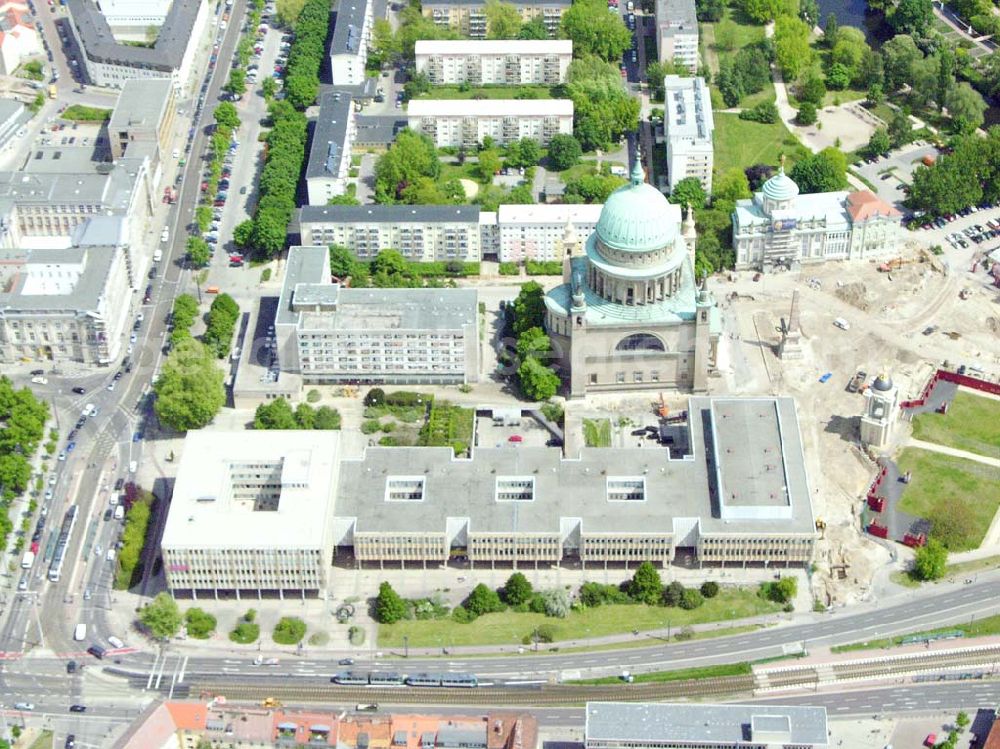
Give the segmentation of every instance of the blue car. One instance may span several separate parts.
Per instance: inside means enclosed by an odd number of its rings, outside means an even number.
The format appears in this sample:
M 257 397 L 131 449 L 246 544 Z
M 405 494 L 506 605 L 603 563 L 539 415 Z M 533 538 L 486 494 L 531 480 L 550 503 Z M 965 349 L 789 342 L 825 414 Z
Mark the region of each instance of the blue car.
M 75 441 L 70 441 L 66 446 L 66 452 L 72 452 L 76 445 Z
M 138 442 L 142 440 L 142 436 L 143 436 L 141 431 L 136 431 L 133 435 L 133 442 Z
M 833 373 L 827 372 L 820 377 L 819 380 L 820 383 L 825 383 L 831 379 Z

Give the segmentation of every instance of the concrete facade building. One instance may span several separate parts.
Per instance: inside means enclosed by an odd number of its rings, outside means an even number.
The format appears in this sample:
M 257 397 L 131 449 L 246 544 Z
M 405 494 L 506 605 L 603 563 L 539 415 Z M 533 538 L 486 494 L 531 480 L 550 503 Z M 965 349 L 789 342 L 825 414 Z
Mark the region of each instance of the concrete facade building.
M 437 25 L 453 28 L 463 35 L 475 39 L 485 39 L 487 35 L 486 0 L 428 0 L 421 4 L 423 15 L 433 20 Z M 523 23 L 538 18 L 542 19 L 550 37 L 555 38 L 559 30 L 563 13 L 570 7 L 572 0 L 515 0 L 512 4 L 517 8 Z
M 383 249 L 396 249 L 408 259 L 421 262 L 456 260 L 466 262 L 477 262 L 481 257 L 480 207 L 472 205 L 372 205 L 357 206 L 325 205 L 303 206 L 299 212 L 300 236 L 305 245 L 346 246 L 358 259 L 371 260 Z
M 644 182 L 641 166 L 636 162 L 630 183 L 614 191 L 604 205 L 596 229 L 581 246 L 572 235 L 565 240 L 564 283 L 547 292 L 545 325 L 563 373 L 568 374 L 571 397 L 581 397 L 590 392 L 674 388 L 705 392 L 709 370 L 713 367 L 722 323 L 714 298 L 703 288 L 699 290 L 694 277 L 695 225 L 690 211 L 682 229 L 680 206 L 670 204 L 659 190 Z
M 512 85 L 536 84 L 553 85 L 564 83 L 569 65 L 572 59 L 572 40 L 418 40 L 415 46 L 415 61 L 417 72 L 426 75 L 433 85 L 467 83 L 474 86 L 489 84 Z
M 588 236 L 596 227 L 604 205 L 598 204 L 534 204 L 530 205 L 499 205 L 497 213 L 497 252 L 500 262 L 521 262 L 526 260 L 549 261 L 562 259 L 563 239 L 568 225 L 577 236 Z
M 304 383 L 414 383 L 433 384 L 477 382 L 479 373 L 478 296 L 474 289 L 351 289 L 335 284 L 330 281 L 329 248 L 324 247 L 294 247 L 289 250 L 284 282 L 274 323 L 280 369 L 301 375 Z
M 782 167 L 777 174 L 769 179 L 752 199 L 739 200 L 732 215 L 733 243 L 736 250 L 736 268 L 768 271 L 779 267 L 796 268 L 804 264 L 834 260 L 866 260 L 895 253 L 901 240 L 901 213 L 869 191 L 799 194 L 799 188 Z
M 127 81 L 139 78 L 169 78 L 177 86 L 183 86 L 188 80 L 197 49 L 204 40 L 208 23 L 210 4 L 199 0 L 173 0 L 159 29 L 157 38 L 152 48 L 125 44 L 116 40 L 108 21 L 94 0 L 64 0 L 70 19 L 69 28 L 83 54 L 82 64 L 90 84 L 121 89 Z
M 146 79 L 138 78 L 125 82 L 107 127 L 112 157 L 114 161 L 123 158 L 132 144 L 142 143 L 154 146 L 158 155 L 158 161 L 162 161 L 173 132 L 176 108 L 176 95 L 174 87 L 168 79 Z
M 685 66 L 693 73 L 698 69 L 699 54 L 698 50 L 699 36 L 695 0 L 656 0 L 655 7 L 656 37 L 658 58 L 661 63 L 676 62 Z
M 532 138 L 544 146 L 556 134 L 572 134 L 573 120 L 573 101 L 568 99 L 512 99 L 450 100 L 416 99 L 410 101 L 408 107 L 408 127 L 429 136 L 437 147 L 457 147 L 474 148 L 488 135 L 499 145 L 505 145 L 523 138 Z
M 23 2 L 7 0 L 0 4 L 0 75 L 12 75 L 19 66 L 33 56 L 44 55 L 43 46 L 28 4 Z
M 132 32 L 141 32 L 144 38 L 149 26 L 159 26 L 163 24 L 171 6 L 171 0 L 100 0 L 99 5 L 102 14 L 110 27 L 118 34 Z
M 163 566 L 170 591 L 217 594 L 221 591 L 259 595 L 265 593 L 315 595 L 325 588 L 331 555 L 330 536 L 333 493 L 338 481 L 338 431 L 250 431 L 226 432 L 199 430 L 187 432 L 161 542 Z
M 309 205 L 326 205 L 331 198 L 345 194 L 351 165 L 352 148 L 357 131 L 353 100 L 347 93 L 329 92 L 322 95 L 306 169 L 306 182 Z
M 664 78 L 664 136 L 666 148 L 666 163 L 669 188 L 671 192 L 681 180 L 690 177 L 697 177 L 708 195 L 712 192 L 714 120 L 709 90 L 703 78 L 669 75 Z
M 132 292 L 121 246 L 80 245 L 65 249 L 0 249 L 0 362 L 11 364 L 23 359 L 54 362 L 76 362 L 89 365 L 106 366 L 117 362 L 124 348 L 131 311 Z
M 366 75 L 366 65 L 373 24 L 373 0 L 345 0 L 338 4 L 334 29 L 331 37 L 330 58 L 332 83 L 337 86 L 356 86 L 364 83 Z
M 553 564 L 565 561 L 586 564 L 637 564 L 647 560 L 667 564 L 680 554 L 706 564 L 809 565 L 816 535 L 795 404 L 790 398 L 693 398 L 689 402 L 686 422 L 664 427 L 670 448 L 583 449 L 577 457 L 564 458 L 559 448 L 518 446 L 474 447 L 470 458 L 456 458 L 451 448 L 367 448 L 362 459 L 345 459 L 341 466 L 333 541 L 339 558 L 367 563 L 447 564 L 451 559 L 467 559 L 473 564 Z
M 822 707 L 774 705 L 633 703 L 589 702 L 586 707 L 584 734 L 584 749 L 827 749 L 829 740 L 826 709 Z
M 17 100 L 11 99 L 0 98 L 0 147 L 6 144 L 14 135 L 21 126 L 29 119 L 31 115 L 27 113 L 23 104 Z

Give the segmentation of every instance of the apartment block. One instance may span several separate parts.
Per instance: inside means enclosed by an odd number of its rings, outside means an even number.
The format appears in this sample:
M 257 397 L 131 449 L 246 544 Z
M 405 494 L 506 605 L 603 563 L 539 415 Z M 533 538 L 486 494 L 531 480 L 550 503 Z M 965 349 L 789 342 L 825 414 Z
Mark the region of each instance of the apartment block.
M 437 25 L 453 28 L 463 35 L 475 39 L 485 39 L 487 34 L 486 0 L 428 0 L 420 4 L 425 17 L 431 18 Z M 556 37 L 559 31 L 562 15 L 571 6 L 572 0 L 515 0 L 512 4 L 517 8 L 523 23 L 541 17 L 551 38 Z
M 569 561 L 586 565 L 635 564 L 648 560 L 668 565 L 679 553 L 702 564 L 804 566 L 811 562 L 816 533 L 794 402 L 788 398 L 693 398 L 689 402 L 686 422 L 667 426 L 661 435 L 668 449 L 634 448 L 583 449 L 578 456 L 564 458 L 559 448 L 518 446 L 474 447 L 471 458 L 456 458 L 451 448 L 368 447 L 362 459 L 345 459 L 341 466 L 333 538 L 338 557 L 358 563 L 446 564 L 453 559 L 467 559 L 471 564 L 534 565 Z
M 541 84 L 554 85 L 565 82 L 568 68 L 572 58 L 572 42 L 568 40 L 420 40 L 415 43 L 416 72 L 426 75 L 432 84 L 509 85 Z
M 415 99 L 408 104 L 408 126 L 429 136 L 438 147 L 455 147 L 474 148 L 488 136 L 502 146 L 523 138 L 533 138 L 545 146 L 555 134 L 571 134 L 573 125 L 573 103 L 570 99 L 449 100 Z
M 698 178 L 707 194 L 711 194 L 714 157 L 714 121 L 709 90 L 703 78 L 669 75 L 664 78 L 664 137 L 666 146 L 667 176 L 671 192 L 681 180 L 691 177 Z
M 423 262 L 456 260 L 473 263 L 481 259 L 480 208 L 473 205 L 371 205 L 358 206 L 332 205 L 312 205 L 302 207 L 299 212 L 300 236 L 305 245 L 344 246 L 360 259 L 369 261 L 384 249 L 396 249 L 408 259 Z
M 306 182 L 309 205 L 326 205 L 331 198 L 345 194 L 351 165 L 351 153 L 357 130 L 354 107 L 351 97 L 347 93 L 329 92 L 322 95 L 306 169 Z
M 685 66 L 692 72 L 697 71 L 699 60 L 698 44 L 699 38 L 695 4 L 695 0 L 656 0 L 655 9 L 656 35 L 659 62 L 677 62 Z
M 195 430 L 186 435 L 161 544 L 164 570 L 170 591 L 217 596 L 220 591 L 257 596 L 272 594 L 315 595 L 325 588 L 331 555 L 330 517 L 338 474 L 339 433 L 335 431 L 221 431 Z
M 337 5 L 336 18 L 331 40 L 330 57 L 332 83 L 337 86 L 356 86 L 365 83 L 368 50 L 373 24 L 373 0 L 344 0 Z
M 528 260 L 545 261 L 562 260 L 565 250 L 563 241 L 568 227 L 579 238 L 586 238 L 594 231 L 603 208 L 602 204 L 534 204 L 530 205 L 500 205 L 496 214 L 496 242 L 498 258 L 501 262 L 522 262 Z
M 274 324 L 280 370 L 301 375 L 304 383 L 416 383 L 429 384 L 478 382 L 478 295 L 475 289 L 353 289 L 331 282 L 328 247 L 292 247 L 289 252 L 283 285 Z
M 161 162 L 173 135 L 176 104 L 176 95 L 174 87 L 168 79 L 150 79 L 136 78 L 125 82 L 107 127 L 112 157 L 114 161 L 123 158 L 132 144 L 141 143 L 153 145 Z

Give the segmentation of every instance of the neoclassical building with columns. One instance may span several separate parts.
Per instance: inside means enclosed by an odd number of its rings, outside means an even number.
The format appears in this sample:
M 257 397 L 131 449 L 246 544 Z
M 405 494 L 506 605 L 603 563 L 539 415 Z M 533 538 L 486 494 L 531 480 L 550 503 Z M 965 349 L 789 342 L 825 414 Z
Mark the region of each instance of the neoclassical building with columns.
M 669 203 L 661 192 L 645 182 L 642 168 L 637 162 L 631 173 L 630 183 L 613 192 L 606 201 L 594 232 L 581 245 L 569 227 L 563 239 L 565 254 L 563 283 L 546 294 L 546 327 L 564 375 L 568 375 L 570 397 L 582 397 L 588 392 L 671 388 L 704 393 L 709 369 L 714 366 L 721 322 L 715 300 L 707 290 L 698 288 L 694 274 L 695 226 L 691 210 L 683 221 L 680 207 Z

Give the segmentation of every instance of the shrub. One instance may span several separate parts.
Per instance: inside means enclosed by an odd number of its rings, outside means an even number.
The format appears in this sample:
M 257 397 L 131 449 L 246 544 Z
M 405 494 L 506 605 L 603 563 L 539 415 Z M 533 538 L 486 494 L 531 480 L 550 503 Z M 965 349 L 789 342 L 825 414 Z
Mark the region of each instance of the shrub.
M 795 597 L 797 590 L 797 583 L 795 577 L 782 577 L 777 582 L 771 581 L 765 582 L 760 584 L 759 595 L 765 599 L 777 603 L 788 603 Z
M 570 610 L 570 601 L 569 596 L 566 590 L 562 588 L 553 589 L 541 592 L 540 597 L 544 605 L 546 615 L 551 617 L 564 618 L 567 616 Z
M 683 584 L 678 581 L 673 581 L 663 590 L 663 603 L 668 606 L 679 606 L 687 589 Z
M 363 645 L 365 640 L 365 630 L 359 626 L 352 625 L 348 630 L 349 640 L 352 645 L 357 646 Z
M 375 604 L 375 620 L 381 623 L 392 624 L 405 617 L 407 610 L 406 604 L 386 580 L 380 584 L 379 592 Z
M 458 605 L 452 610 L 451 615 L 453 620 L 459 623 L 468 623 L 474 620 L 476 616 L 472 614 L 462 605 Z
M 197 607 L 186 610 L 185 621 L 188 635 L 196 639 L 208 639 L 215 630 L 217 625 L 216 617 Z
M 796 122 L 801 125 L 806 126 L 814 124 L 817 119 L 817 112 L 816 105 L 809 101 L 803 101 L 801 104 L 796 117 Z
M 705 598 L 713 598 L 719 593 L 720 589 L 719 584 L 713 581 L 706 581 L 700 588 L 700 593 Z
M 739 113 L 739 119 L 748 120 L 766 124 L 774 124 L 779 118 L 779 114 L 776 105 L 771 102 L 762 102 L 750 109 L 745 109 Z
M 498 270 L 500 275 L 507 276 L 516 276 L 520 274 L 520 269 L 517 263 L 513 262 L 500 262 Z
M 381 425 L 379 421 L 375 419 L 371 419 L 363 422 L 361 426 L 361 432 L 367 435 L 380 431 Z
M 395 437 L 391 435 L 387 435 L 381 437 L 378 442 L 379 446 L 389 447 L 400 446 L 400 441 Z
M 616 585 L 603 584 L 596 582 L 585 582 L 580 586 L 579 597 L 581 603 L 588 607 L 594 607 L 606 604 L 622 604 L 631 602 L 630 597 Z
M 481 582 L 473 590 L 467 598 L 464 603 L 465 608 L 474 616 L 478 616 L 489 613 L 496 612 L 503 610 L 504 606 L 497 592 L 493 590 Z
M 529 601 L 532 596 L 533 590 L 531 584 L 523 574 L 519 572 L 515 572 L 508 579 L 500 592 L 501 597 L 505 603 L 511 606 L 518 606 Z
M 704 599 L 702 595 L 697 589 L 691 588 L 687 588 L 682 595 L 679 604 L 680 608 L 687 610 L 692 610 L 698 608 L 704 603 Z
M 316 389 L 310 389 L 307 394 L 306 399 L 308 403 L 314 403 L 318 402 L 321 398 L 321 393 Z
M 367 407 L 374 407 L 383 405 L 385 401 L 385 392 L 380 388 L 375 387 L 369 390 L 366 394 L 364 400 L 364 405 Z
M 396 391 L 385 394 L 385 405 L 400 407 L 424 406 L 433 401 L 433 395 L 409 391 Z
M 273 639 L 276 643 L 290 645 L 299 643 L 304 637 L 306 630 L 306 625 L 303 620 L 296 617 L 282 617 L 275 627 L 272 636 Z
M 260 632 L 259 625 L 253 622 L 249 622 L 244 619 L 238 623 L 234 629 L 229 634 L 229 639 L 235 643 L 244 644 L 251 644 L 259 639 Z
M 308 639 L 308 643 L 313 646 L 324 646 L 328 644 L 330 638 L 326 632 L 314 632 Z
M 562 272 L 562 262 L 557 260 L 549 261 L 543 261 L 527 260 L 525 263 L 525 268 L 527 275 L 531 276 L 538 275 L 560 275 Z
M 388 433 L 394 431 L 396 425 L 393 421 L 388 421 L 380 424 L 380 428 L 382 432 Z

